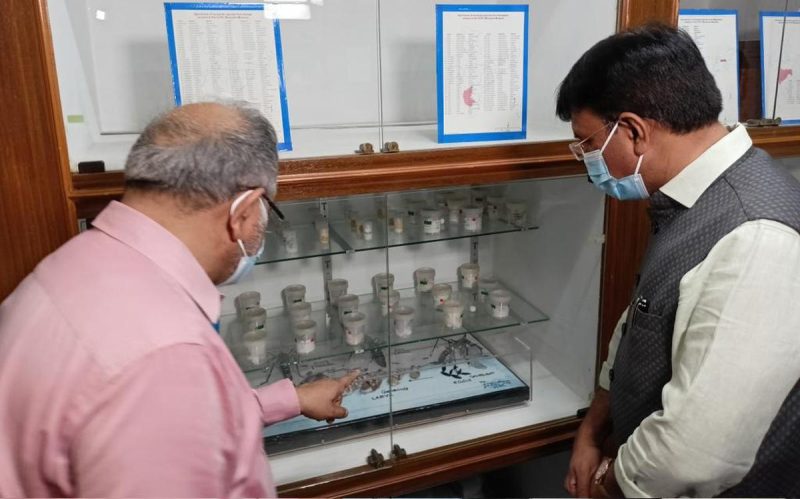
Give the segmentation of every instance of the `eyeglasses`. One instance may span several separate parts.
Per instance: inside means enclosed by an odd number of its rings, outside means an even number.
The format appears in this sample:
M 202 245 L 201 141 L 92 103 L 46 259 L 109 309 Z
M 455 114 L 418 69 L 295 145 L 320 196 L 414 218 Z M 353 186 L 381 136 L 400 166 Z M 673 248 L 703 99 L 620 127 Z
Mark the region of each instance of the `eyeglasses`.
M 586 153 L 591 152 L 584 149 L 584 143 L 602 131 L 608 128 L 614 124 L 614 122 L 606 122 L 604 126 L 600 128 L 591 134 L 583 140 L 573 142 L 569 144 L 569 149 L 573 154 L 577 161 L 582 161 Z
M 262 194 L 262 198 L 266 201 L 268 207 L 277 215 L 278 219 L 282 222 L 286 220 L 284 215 L 278 207 L 266 194 Z
M 266 204 L 269 210 L 273 211 L 281 222 L 284 222 L 286 219 L 284 215 L 275 203 L 264 193 L 263 193 L 261 197 Z M 246 187 L 242 190 L 246 190 L 250 191 L 255 190 L 260 187 Z

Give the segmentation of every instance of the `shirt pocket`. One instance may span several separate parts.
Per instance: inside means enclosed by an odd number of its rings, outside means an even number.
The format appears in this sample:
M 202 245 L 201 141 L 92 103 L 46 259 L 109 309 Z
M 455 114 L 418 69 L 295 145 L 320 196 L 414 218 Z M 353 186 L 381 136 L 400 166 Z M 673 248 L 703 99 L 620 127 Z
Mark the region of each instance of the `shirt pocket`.
M 642 376 L 652 381 L 658 380 L 659 384 L 668 382 L 671 374 L 672 325 L 668 317 L 658 314 L 643 310 L 634 303 L 631 308 L 632 311 L 625 326 L 618 356 L 622 355 L 629 370 L 636 372 L 638 378 Z

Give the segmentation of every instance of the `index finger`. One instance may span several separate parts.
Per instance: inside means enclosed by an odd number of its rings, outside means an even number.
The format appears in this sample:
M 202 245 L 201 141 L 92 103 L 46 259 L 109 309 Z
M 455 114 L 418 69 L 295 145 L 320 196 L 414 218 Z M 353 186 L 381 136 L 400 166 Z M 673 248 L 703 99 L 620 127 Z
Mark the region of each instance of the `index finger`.
M 359 370 L 355 370 L 338 379 L 339 383 L 342 389 L 347 387 L 361 374 Z

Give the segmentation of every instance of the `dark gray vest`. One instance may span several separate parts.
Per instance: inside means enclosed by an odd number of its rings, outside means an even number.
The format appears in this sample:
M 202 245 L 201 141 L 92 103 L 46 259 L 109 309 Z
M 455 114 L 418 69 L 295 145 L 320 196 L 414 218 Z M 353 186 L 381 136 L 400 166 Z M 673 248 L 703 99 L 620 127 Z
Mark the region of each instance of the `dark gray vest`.
M 767 154 L 759 149 L 752 148 L 721 175 L 701 196 L 690 210 L 659 192 L 652 196 L 650 212 L 653 232 L 623 330 L 611 376 L 611 411 L 614 438 L 618 445 L 624 443 L 644 418 L 662 409 L 661 390 L 671 377 L 671 353 L 673 329 L 679 297 L 679 282 L 683 275 L 703 261 L 717 242 L 744 222 L 760 219 L 774 220 L 800 231 L 800 184 Z M 762 443 L 751 471 L 740 484 L 729 490 L 725 494 L 783 496 L 800 495 L 800 382 L 787 399 Z

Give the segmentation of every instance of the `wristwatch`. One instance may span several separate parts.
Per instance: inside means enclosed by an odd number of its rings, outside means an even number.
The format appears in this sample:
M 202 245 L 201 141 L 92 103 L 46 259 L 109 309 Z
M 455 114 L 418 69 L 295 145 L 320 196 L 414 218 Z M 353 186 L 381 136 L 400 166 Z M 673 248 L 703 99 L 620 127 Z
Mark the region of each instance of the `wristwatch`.
M 605 483 L 608 472 L 612 468 L 615 458 L 605 457 L 601 462 L 594 475 L 593 480 L 596 487 L 602 492 L 605 497 L 614 497 L 609 492 Z

